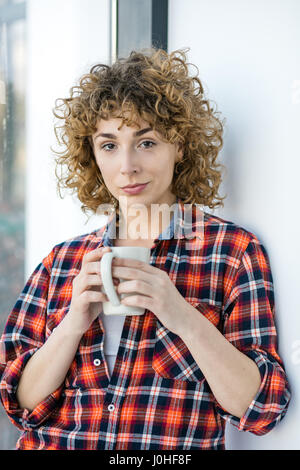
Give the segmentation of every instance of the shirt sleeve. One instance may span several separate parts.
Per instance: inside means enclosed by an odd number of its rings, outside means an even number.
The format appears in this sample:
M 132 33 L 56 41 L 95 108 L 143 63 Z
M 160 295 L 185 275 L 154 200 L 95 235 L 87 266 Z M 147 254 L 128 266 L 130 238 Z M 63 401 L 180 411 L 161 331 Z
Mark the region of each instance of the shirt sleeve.
M 0 400 L 9 418 L 15 426 L 22 430 L 27 430 L 39 426 L 51 413 L 55 407 L 62 391 L 63 385 L 48 396 L 31 411 L 20 407 L 16 396 L 16 392 L 21 375 L 27 363 L 32 356 L 45 342 L 47 299 L 51 268 L 53 260 L 53 250 L 35 269 L 31 275 L 8 317 L 0 342 Z
M 261 378 L 260 388 L 243 416 L 239 418 L 229 413 L 216 401 L 216 410 L 225 420 L 235 426 L 240 431 L 248 431 L 257 435 L 263 435 L 269 432 L 286 414 L 290 400 L 291 394 L 282 359 L 278 355 L 278 344 L 274 316 L 275 311 L 273 281 L 268 255 L 264 247 L 255 237 L 249 243 L 241 260 L 230 296 L 224 307 L 223 335 L 239 350 L 255 362 L 259 370 Z

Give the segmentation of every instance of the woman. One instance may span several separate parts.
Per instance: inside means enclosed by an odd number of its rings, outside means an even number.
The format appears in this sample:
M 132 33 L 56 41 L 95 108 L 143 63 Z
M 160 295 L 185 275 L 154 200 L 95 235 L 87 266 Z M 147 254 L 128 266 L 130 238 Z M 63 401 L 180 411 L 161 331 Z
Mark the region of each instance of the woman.
M 218 194 L 221 175 L 216 158 L 222 146 L 223 124 L 204 95 L 200 79 L 189 75 L 185 52 L 181 50 L 168 54 L 162 50 L 152 49 L 144 53 L 133 51 L 128 58 L 119 60 L 111 66 L 101 64 L 94 67 L 56 108 L 55 114 L 63 123 L 56 127 L 58 139 L 65 147 L 56 164 L 66 166 L 67 174 L 58 178 L 59 187 L 73 188 L 82 203 L 82 210 L 100 214 L 112 202 L 115 211 L 106 225 L 99 230 L 57 244 L 35 269 L 9 316 L 1 341 L 1 400 L 10 418 L 23 432 L 17 444 L 18 449 L 225 449 L 224 432 L 226 420 L 241 430 L 261 435 L 270 431 L 286 414 L 290 392 L 283 364 L 277 350 L 277 338 L 274 320 L 274 297 L 272 277 L 267 252 L 254 234 L 235 224 L 202 211 L 199 219 L 199 205 L 212 208 L 223 204 Z M 118 293 L 136 292 L 122 303 L 146 308 L 143 316 L 103 317 L 102 302 L 108 300 L 101 289 L 100 260 L 110 246 L 148 246 L 151 250 L 151 264 L 129 260 L 114 260 L 113 275 Z M 132 233 L 135 212 L 129 210 L 143 207 L 139 237 Z M 165 218 L 151 217 L 151 209 L 158 203 L 163 215 L 174 214 L 169 224 Z M 126 222 L 128 229 L 121 233 L 121 222 Z M 138 189 L 127 189 L 127 185 L 139 185 Z M 188 214 L 190 223 L 184 224 Z

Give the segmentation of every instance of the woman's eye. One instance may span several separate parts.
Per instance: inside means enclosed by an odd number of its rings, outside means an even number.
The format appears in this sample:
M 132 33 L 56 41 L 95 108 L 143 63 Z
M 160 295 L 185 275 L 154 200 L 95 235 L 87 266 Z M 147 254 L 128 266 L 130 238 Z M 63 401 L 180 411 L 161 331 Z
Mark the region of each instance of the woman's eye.
M 106 150 L 107 150 L 106 147 L 108 146 L 115 145 L 113 143 L 109 143 L 104 145 L 100 148 Z
M 149 140 L 145 140 L 147 141 L 143 141 L 141 144 L 141 145 L 146 143 L 149 144 L 149 143 L 152 144 L 151 147 L 146 146 L 149 148 L 150 148 L 155 145 L 157 145 L 155 143 Z
M 108 146 L 113 146 L 114 148 L 115 144 L 113 143 L 108 143 L 101 146 L 101 149 L 105 149 L 104 150 L 109 152 L 110 151 L 114 149 L 112 147 L 108 148 Z M 152 148 L 152 146 L 156 145 L 155 143 L 149 140 L 144 140 L 146 141 L 141 142 L 140 146 L 141 145 L 147 144 L 146 147 L 147 148 Z M 150 146 L 148 145 L 151 144 Z

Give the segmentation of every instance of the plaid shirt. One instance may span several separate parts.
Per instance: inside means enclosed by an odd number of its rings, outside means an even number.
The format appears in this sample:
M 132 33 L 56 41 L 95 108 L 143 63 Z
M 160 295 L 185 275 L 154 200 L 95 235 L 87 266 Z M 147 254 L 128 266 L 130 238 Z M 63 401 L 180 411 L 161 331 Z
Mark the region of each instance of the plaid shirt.
M 166 271 L 183 297 L 215 325 L 234 346 L 257 364 L 261 377 L 261 386 L 243 417 L 239 418 L 227 412 L 216 400 L 202 372 L 182 339 L 163 326 L 155 315 L 147 309 L 143 316 L 126 316 L 113 373 L 110 378 L 104 354 L 104 330 L 100 315 L 82 337 L 75 356 L 62 385 L 37 405 L 34 410 L 21 409 L 16 398 L 16 391 L 22 371 L 30 357 L 40 348 L 68 311 L 71 299 L 73 278 L 80 272 L 83 254 L 102 246 L 114 244 L 110 237 L 113 217 L 99 230 L 68 240 L 55 246 L 32 273 L 8 318 L 0 343 L 0 391 L 1 401 L 10 419 L 22 431 L 16 449 L 116 449 L 121 450 L 154 449 L 224 449 L 226 421 L 240 430 L 262 435 L 273 429 L 285 415 L 290 401 L 290 391 L 283 363 L 277 352 L 277 338 L 274 320 L 274 298 L 273 281 L 267 252 L 254 234 L 224 219 L 202 211 L 203 218 L 199 221 L 196 216 L 196 205 L 192 205 L 192 222 L 184 225 L 186 206 L 177 198 L 178 210 L 168 229 L 155 240 L 151 250 L 150 264 Z M 174 237 L 174 218 L 179 229 Z

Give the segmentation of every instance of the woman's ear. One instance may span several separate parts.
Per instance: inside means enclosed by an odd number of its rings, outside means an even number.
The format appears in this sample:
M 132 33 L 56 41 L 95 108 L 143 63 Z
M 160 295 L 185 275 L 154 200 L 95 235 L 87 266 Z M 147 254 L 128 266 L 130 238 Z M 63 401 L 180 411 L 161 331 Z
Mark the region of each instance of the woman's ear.
M 184 147 L 182 143 L 178 143 L 180 144 L 177 144 L 177 153 L 176 162 L 180 161 L 181 160 L 182 160 L 184 153 Z

